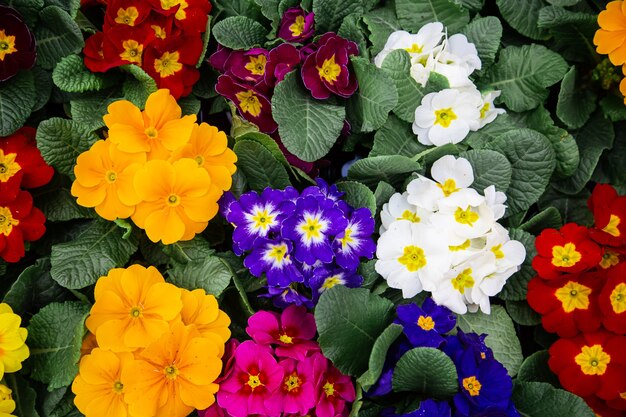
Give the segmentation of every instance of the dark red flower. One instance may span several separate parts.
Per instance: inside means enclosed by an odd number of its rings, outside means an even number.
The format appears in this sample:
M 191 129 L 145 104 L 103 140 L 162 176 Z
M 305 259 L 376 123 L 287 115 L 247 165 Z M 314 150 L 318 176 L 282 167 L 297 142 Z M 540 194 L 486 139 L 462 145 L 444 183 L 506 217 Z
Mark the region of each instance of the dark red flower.
M 104 58 L 117 66 L 129 64 L 134 64 L 141 67 L 143 62 L 143 55 L 148 44 L 155 39 L 154 31 L 145 25 L 134 27 L 123 25 L 110 28 L 105 34 L 105 39 L 103 44 Z
M 595 222 L 595 227 L 590 230 L 590 236 L 597 242 L 604 245 L 615 246 L 622 246 L 626 244 L 626 196 L 618 196 L 616 191 L 612 186 L 604 184 L 598 184 L 594 189 L 592 194 L 588 201 L 588 205 L 594 216 Z
M 299 52 L 293 45 L 285 43 L 280 45 L 269 52 L 265 73 L 265 82 L 268 86 L 272 87 L 283 80 L 287 73 L 291 72 L 301 62 Z
M 104 72 L 118 65 L 120 61 L 116 60 L 105 59 L 104 52 L 104 44 L 105 36 L 103 32 L 97 32 L 91 36 L 86 40 L 84 49 L 83 50 L 85 66 L 92 72 Z
M 34 65 L 36 57 L 36 48 L 35 39 L 22 17 L 17 11 L 12 8 L 0 5 L 0 81 L 5 81 L 17 74 L 21 70 L 29 69 Z
M 212 8 L 210 1 L 206 0 L 148 0 L 155 11 L 167 16 L 173 15 L 175 19 L 175 24 L 185 32 L 190 34 L 193 32 L 200 33 L 206 30 L 208 16 Z
M 174 15 L 167 16 L 156 13 L 151 13 L 148 18 L 141 24 L 150 27 L 154 33 L 155 39 L 164 40 L 170 37 L 180 36 L 182 34 L 182 30 L 178 27 L 174 25 Z
M 302 42 L 310 38 L 314 33 L 314 13 L 308 13 L 300 7 L 293 7 L 286 10 L 282 18 L 278 33 L 278 36 L 288 42 Z
M 601 325 L 601 316 L 598 299 L 599 292 L 607 274 L 603 271 L 568 275 L 560 278 L 547 281 L 535 276 L 529 283 L 527 297 L 529 305 L 536 311 L 541 314 L 543 327 L 549 332 L 556 333 L 561 337 L 572 337 L 581 332 L 592 332 L 598 330 Z
M 104 31 L 106 32 L 108 28 L 121 25 L 123 26 L 138 27 L 150 14 L 151 6 L 142 0 L 109 0 L 106 10 Z
M 588 228 L 572 223 L 568 223 L 559 230 L 551 229 L 545 229 L 536 239 L 535 243 L 537 254 L 532 262 L 532 266 L 543 279 L 558 279 L 563 273 L 576 273 L 588 270 L 598 265 L 602 257 L 602 252 L 599 246 L 589 238 Z
M 226 73 L 229 74 L 242 81 L 248 83 L 256 84 L 265 78 L 268 51 L 262 48 L 254 48 L 248 51 L 234 51 L 230 53 L 226 62 L 225 63 Z
M 601 399 L 596 396 L 585 397 L 584 399 L 589 407 L 591 408 L 598 417 L 625 417 L 625 413 L 609 405 L 613 402 L 611 401 L 608 402 Z M 625 401 L 621 397 L 619 401 Z
M 618 334 L 626 334 L 626 263 L 621 263 L 607 272 L 608 277 L 599 297 L 599 303 L 602 314 L 602 322 L 607 329 Z
M 33 206 L 32 196 L 27 191 L 20 191 L 15 200 L 7 203 L 0 203 L 0 257 L 7 262 L 16 262 L 25 255 L 24 241 L 33 241 L 39 239 L 45 232 L 45 217 L 41 211 Z
M 317 99 L 328 99 L 332 93 L 345 98 L 350 96 L 356 91 L 358 84 L 355 75 L 349 71 L 349 56 L 358 54 L 358 48 L 356 44 L 330 32 L 323 35 L 317 43 L 319 49 L 306 57 L 301 72 L 305 87 L 310 90 L 313 97 Z
M 572 338 L 563 338 L 556 341 L 549 349 L 550 358 L 548 363 L 551 370 L 558 375 L 561 385 L 566 389 L 577 395 L 584 397 L 595 395 L 604 400 L 613 400 L 620 397 L 620 393 L 626 391 L 626 341 L 626 337 L 615 335 L 603 330 L 593 333 L 588 333 Z
M 626 415 L 626 392 L 622 392 L 619 397 L 613 400 L 612 400 L 607 401 L 608 408 L 609 407 L 614 410 L 619 410 L 623 413 L 621 414 L 617 414 L 622 416 L 623 417 Z
M 217 50 L 209 57 L 208 61 L 211 66 L 219 72 L 223 74 L 227 73 L 226 63 L 232 52 L 234 51 L 231 49 L 218 44 Z

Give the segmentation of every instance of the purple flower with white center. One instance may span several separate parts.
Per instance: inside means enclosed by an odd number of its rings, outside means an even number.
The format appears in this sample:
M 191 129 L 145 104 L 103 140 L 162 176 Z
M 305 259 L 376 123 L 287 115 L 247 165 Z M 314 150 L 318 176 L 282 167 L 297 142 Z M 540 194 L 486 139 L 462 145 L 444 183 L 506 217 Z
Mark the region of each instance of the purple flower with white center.
M 341 268 L 330 268 L 323 266 L 315 269 L 313 275 L 309 280 L 308 284 L 312 291 L 313 295 L 313 301 L 317 301 L 323 292 L 337 285 L 343 285 L 349 288 L 356 288 L 362 286 L 363 277 L 351 271 L 345 270 Z
M 283 15 L 278 33 L 278 36 L 288 42 L 301 42 L 310 38 L 314 32 L 314 13 L 308 13 L 300 7 L 294 7 L 287 9 Z
M 318 177 L 316 180 L 317 185 L 308 187 L 303 190 L 301 194 L 302 197 L 309 196 L 324 197 L 331 200 L 335 202 L 339 202 L 346 193 L 339 191 L 337 186 L 334 184 L 330 185 L 323 179 Z
M 324 198 L 317 198 L 312 196 L 298 198 L 296 205 L 295 214 L 284 220 L 281 230 L 282 236 L 292 240 L 295 245 L 295 257 L 298 261 L 312 265 L 318 260 L 324 263 L 329 263 L 333 261 L 334 255 L 330 241 L 330 237 L 336 235 L 345 229 L 348 222 L 341 210 L 335 207 L 334 201 Z
M 284 287 L 267 287 L 268 293 L 258 297 L 271 298 L 275 306 L 279 308 L 285 308 L 293 304 L 300 306 L 302 305 L 308 308 L 312 308 L 314 305 L 310 299 L 301 293 L 291 285 Z
M 414 347 L 427 347 L 438 348 L 446 341 L 442 335 L 453 329 L 456 324 L 456 319 L 453 313 L 447 307 L 439 306 L 430 298 L 426 298 L 421 308 L 414 303 L 403 305 L 397 307 L 397 313 L 398 317 L 395 322 L 402 325 L 404 333 L 407 337 Z
M 304 282 L 304 277 L 292 260 L 292 255 L 293 245 L 290 240 L 280 239 L 271 240 L 259 238 L 255 241 L 254 248 L 250 254 L 244 259 L 244 266 L 250 270 L 251 274 L 257 277 L 262 277 L 262 273 L 266 273 L 268 285 L 272 287 L 278 286 L 285 287 L 294 282 Z
M 359 266 L 361 256 L 371 260 L 376 249 L 376 245 L 371 237 L 375 227 L 375 222 L 372 216 L 371 211 L 367 208 L 360 208 L 353 211 L 343 232 L 337 235 L 333 243 L 335 251 L 337 264 L 344 268 L 351 270 L 356 270 Z

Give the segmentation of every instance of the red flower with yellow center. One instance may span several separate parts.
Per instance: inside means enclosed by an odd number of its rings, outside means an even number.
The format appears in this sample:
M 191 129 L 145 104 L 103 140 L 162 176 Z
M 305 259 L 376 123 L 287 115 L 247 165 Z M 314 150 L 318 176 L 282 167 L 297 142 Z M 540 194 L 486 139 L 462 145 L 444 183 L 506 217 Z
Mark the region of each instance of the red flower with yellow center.
M 142 60 L 145 47 L 155 38 L 153 30 L 145 25 L 138 27 L 133 27 L 125 25 L 121 25 L 112 28 L 106 32 L 106 39 L 103 44 L 104 58 L 116 62 L 116 66 L 127 64 L 135 64 L 142 67 Z
M 618 334 L 626 334 L 626 263 L 621 263 L 607 272 L 608 277 L 599 297 L 599 303 L 602 314 L 602 322 L 607 329 Z
M 546 229 L 537 237 L 535 244 L 537 251 L 537 255 L 532 262 L 532 266 L 543 279 L 558 279 L 563 273 L 576 273 L 588 270 L 598 265 L 601 259 L 602 253 L 600 247 L 589 238 L 588 228 L 572 223 L 568 223 L 559 230 L 551 229 Z
M 212 8 L 210 1 L 206 0 L 149 0 L 153 7 L 158 12 L 167 15 L 173 15 L 175 18 L 175 24 L 188 33 L 193 32 L 200 33 L 206 30 L 208 15 Z
M 105 17 L 106 21 L 104 30 L 107 31 L 108 27 L 106 26 L 138 26 L 150 15 L 150 6 L 142 0 L 109 0 L 107 5 Z
M 589 231 L 591 238 L 600 244 L 611 246 L 621 246 L 626 244 L 626 196 L 618 196 L 617 192 L 612 186 L 604 184 L 598 184 L 594 189 L 592 194 L 588 201 L 588 205 L 594 216 L 596 226 Z
M 34 241 L 42 237 L 46 229 L 44 224 L 45 218 L 42 212 L 33 206 L 32 196 L 27 191 L 20 191 L 15 199 L 10 202 L 0 203 L 0 257 L 7 262 L 16 262 L 25 255 L 24 241 Z

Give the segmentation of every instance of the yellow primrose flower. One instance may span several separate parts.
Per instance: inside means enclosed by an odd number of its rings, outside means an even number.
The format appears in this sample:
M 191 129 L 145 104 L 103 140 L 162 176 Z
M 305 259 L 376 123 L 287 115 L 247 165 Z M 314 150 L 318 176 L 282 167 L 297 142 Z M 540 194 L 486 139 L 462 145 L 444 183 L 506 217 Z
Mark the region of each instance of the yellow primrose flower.
M 29 350 L 25 342 L 28 334 L 27 329 L 20 327 L 21 323 L 21 319 L 19 315 L 15 314 L 9 305 L 5 303 L 0 303 L 0 379 L 6 373 L 16 372 L 22 368 L 22 362 L 29 357 Z
M 228 327 L 232 321 L 226 313 L 219 309 L 217 299 L 212 295 L 208 294 L 202 289 L 198 289 L 191 291 L 182 288 L 182 299 L 183 307 L 181 313 L 182 322 L 186 325 L 194 325 L 202 337 L 209 338 L 215 338 L 220 352 L 220 358 L 224 352 L 224 345 L 230 337 L 231 333 Z
M 12 390 L 7 387 L 7 386 L 0 384 L 0 417 L 17 417 L 11 413 L 16 409 L 16 404 L 12 397 Z

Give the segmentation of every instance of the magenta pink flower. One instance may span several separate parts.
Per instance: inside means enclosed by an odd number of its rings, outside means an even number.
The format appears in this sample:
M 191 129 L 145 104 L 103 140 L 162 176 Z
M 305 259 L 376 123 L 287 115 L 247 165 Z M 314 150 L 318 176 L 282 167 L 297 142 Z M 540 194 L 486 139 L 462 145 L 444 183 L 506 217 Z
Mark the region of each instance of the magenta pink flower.
M 293 7 L 286 10 L 282 18 L 278 34 L 278 36 L 288 42 L 301 42 L 310 38 L 314 33 L 314 13 L 308 13 L 300 7 Z
M 254 414 L 260 414 L 272 417 L 280 414 L 282 406 L 278 392 L 283 379 L 283 368 L 277 364 L 271 350 L 267 347 L 259 345 L 251 341 L 245 341 L 235 351 L 235 361 L 233 370 L 227 379 L 220 384 L 220 389 L 217 395 L 217 403 L 234 417 L 245 417 Z
M 299 415 L 306 415 L 309 410 L 314 407 L 318 399 L 317 385 L 326 368 L 326 358 L 320 353 L 316 353 L 311 356 L 299 361 L 289 358 L 283 360 L 278 363 L 283 368 L 284 372 L 283 382 L 280 391 L 283 397 L 281 401 L 284 413 L 299 413 Z
M 316 415 L 319 417 L 334 417 L 342 415 L 347 411 L 346 404 L 354 401 L 356 396 L 355 389 L 350 377 L 342 374 L 328 360 L 328 367 L 325 373 L 321 379 L 318 385 L 319 400 L 316 407 Z
M 306 307 L 291 305 L 284 310 L 280 316 L 276 313 L 267 311 L 259 311 L 249 318 L 246 332 L 258 343 L 262 345 L 277 345 L 276 350 L 277 357 L 287 357 L 302 360 L 306 357 L 308 352 L 319 351 L 319 346 L 316 342 L 312 341 L 316 333 L 316 326 L 313 314 L 308 313 Z
M 225 63 L 225 67 L 230 73 L 241 81 L 250 82 L 255 84 L 263 80 L 266 72 L 266 67 L 268 55 L 268 51 L 262 48 L 254 48 L 248 51 L 234 51 L 230 54 Z
M 285 43 L 274 48 L 269 52 L 265 75 L 264 79 L 267 86 L 272 87 L 284 79 L 287 73 L 293 70 L 301 61 L 299 51 L 292 44 Z

